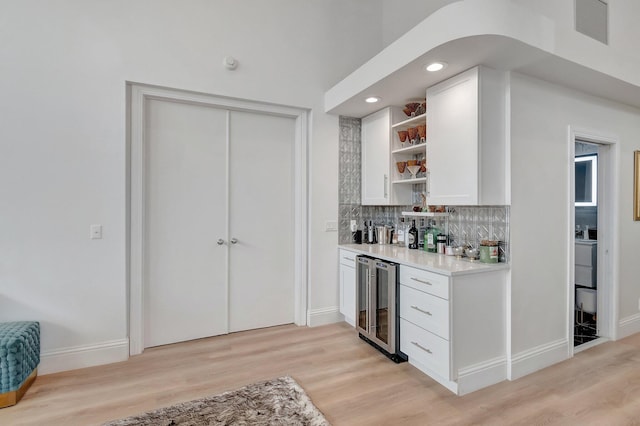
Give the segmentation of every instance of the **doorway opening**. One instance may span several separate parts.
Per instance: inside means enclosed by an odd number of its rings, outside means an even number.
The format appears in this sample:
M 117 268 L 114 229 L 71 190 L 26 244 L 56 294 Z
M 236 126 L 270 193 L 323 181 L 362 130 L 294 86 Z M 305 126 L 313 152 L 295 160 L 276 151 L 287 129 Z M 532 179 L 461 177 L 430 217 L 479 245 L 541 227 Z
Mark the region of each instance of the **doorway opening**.
M 598 171 L 597 164 L 599 145 L 577 140 L 575 144 L 575 261 L 575 273 L 574 277 L 575 289 L 574 332 L 574 346 L 578 346 L 595 340 L 599 337 L 597 323 L 598 314 L 597 303 L 598 288 L 597 283 L 597 261 L 598 201 L 597 192 Z
M 570 247 L 569 314 L 569 341 L 573 342 L 570 352 L 574 353 L 615 338 L 614 320 L 615 316 L 613 268 L 611 260 L 613 255 L 611 242 L 615 233 L 614 214 L 616 193 L 614 184 L 615 174 L 614 140 L 581 133 L 573 133 L 570 143 L 572 163 L 570 169 L 571 182 L 570 231 Z

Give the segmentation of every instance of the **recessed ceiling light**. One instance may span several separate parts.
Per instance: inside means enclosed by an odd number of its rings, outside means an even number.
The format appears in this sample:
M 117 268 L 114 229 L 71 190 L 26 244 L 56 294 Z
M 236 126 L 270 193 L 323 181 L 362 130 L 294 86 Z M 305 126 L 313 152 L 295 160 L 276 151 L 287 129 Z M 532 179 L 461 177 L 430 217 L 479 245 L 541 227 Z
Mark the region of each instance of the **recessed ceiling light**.
M 365 102 L 370 103 L 375 103 L 380 101 L 381 99 L 381 98 L 374 96 L 372 96 L 365 99 Z
M 426 66 L 426 70 L 430 72 L 434 72 L 439 71 L 447 67 L 447 63 L 443 62 L 434 62 Z

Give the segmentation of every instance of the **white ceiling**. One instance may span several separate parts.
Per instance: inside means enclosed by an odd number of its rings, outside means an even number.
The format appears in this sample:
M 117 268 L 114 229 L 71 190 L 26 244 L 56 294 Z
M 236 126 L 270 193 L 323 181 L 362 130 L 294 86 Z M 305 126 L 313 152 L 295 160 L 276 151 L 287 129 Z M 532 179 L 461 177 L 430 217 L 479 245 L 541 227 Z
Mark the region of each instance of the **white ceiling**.
M 360 118 L 389 105 L 403 105 L 411 100 L 425 98 L 426 88 L 477 65 L 484 65 L 492 68 L 518 72 L 614 101 L 640 108 L 640 87 L 585 67 L 508 37 L 495 35 L 480 35 L 450 41 L 431 50 L 361 91 L 354 93 L 343 102 L 327 110 L 329 113 Z M 448 67 L 439 72 L 431 73 L 425 71 L 423 66 L 435 60 L 448 62 Z M 382 98 L 381 102 L 370 104 L 365 103 L 363 99 L 372 95 Z

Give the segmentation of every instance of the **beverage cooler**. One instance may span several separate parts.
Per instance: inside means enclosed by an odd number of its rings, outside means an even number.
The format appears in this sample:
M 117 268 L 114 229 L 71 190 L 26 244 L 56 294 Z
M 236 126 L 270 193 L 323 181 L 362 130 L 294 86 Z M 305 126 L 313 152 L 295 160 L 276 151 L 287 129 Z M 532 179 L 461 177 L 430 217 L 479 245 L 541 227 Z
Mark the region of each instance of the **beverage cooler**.
M 356 256 L 356 327 L 361 338 L 374 346 L 395 362 L 402 362 L 407 360 L 407 356 L 400 352 L 399 304 L 398 283 L 398 264 L 364 256 Z

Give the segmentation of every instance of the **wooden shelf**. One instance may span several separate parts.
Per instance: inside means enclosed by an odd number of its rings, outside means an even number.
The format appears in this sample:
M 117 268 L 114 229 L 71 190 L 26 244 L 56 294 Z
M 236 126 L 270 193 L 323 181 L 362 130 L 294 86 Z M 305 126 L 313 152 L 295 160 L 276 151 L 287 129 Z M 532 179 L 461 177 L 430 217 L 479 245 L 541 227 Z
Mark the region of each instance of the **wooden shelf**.
M 426 177 L 422 177 L 420 178 L 410 179 L 406 179 L 396 180 L 391 183 L 395 184 L 411 184 L 426 183 Z
M 398 149 L 392 151 L 392 154 L 407 154 L 426 153 L 426 143 L 421 143 L 414 145 L 410 145 L 406 147 Z
M 401 127 L 409 126 L 415 124 L 421 124 L 426 122 L 426 113 L 425 113 L 408 119 L 392 125 L 392 128 L 395 129 Z
M 402 216 L 425 217 L 447 217 L 451 214 L 447 212 L 401 212 Z

